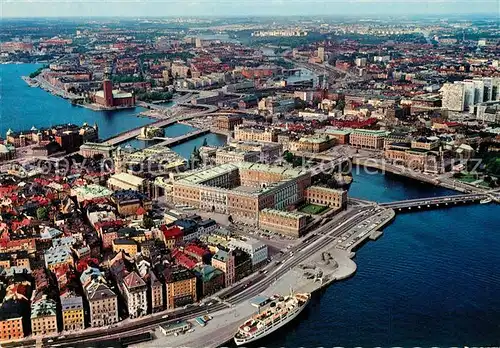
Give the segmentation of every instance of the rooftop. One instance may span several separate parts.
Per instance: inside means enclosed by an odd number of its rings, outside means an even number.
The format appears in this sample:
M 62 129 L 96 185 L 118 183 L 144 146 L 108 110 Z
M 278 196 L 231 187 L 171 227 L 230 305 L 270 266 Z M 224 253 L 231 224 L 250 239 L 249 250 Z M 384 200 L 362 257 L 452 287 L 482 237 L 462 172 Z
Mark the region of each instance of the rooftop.
M 133 185 L 134 186 L 142 186 L 144 182 L 145 179 L 125 172 L 124 172 L 112 175 L 108 181 L 109 183 L 114 184 L 116 181 L 124 183 Z

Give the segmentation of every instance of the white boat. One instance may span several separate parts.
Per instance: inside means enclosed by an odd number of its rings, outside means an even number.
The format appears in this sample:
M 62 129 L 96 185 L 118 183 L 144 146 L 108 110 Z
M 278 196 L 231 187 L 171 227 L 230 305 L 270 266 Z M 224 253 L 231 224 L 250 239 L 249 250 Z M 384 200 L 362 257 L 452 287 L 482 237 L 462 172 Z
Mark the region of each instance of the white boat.
M 492 202 L 492 199 L 488 197 L 480 201 L 480 204 L 487 204 Z
M 293 294 L 284 297 L 276 296 L 265 306 L 263 310 L 253 316 L 240 326 L 234 337 L 235 344 L 239 346 L 255 341 L 264 337 L 277 330 L 290 322 L 299 315 L 309 302 L 311 297 L 311 293 L 301 293 Z

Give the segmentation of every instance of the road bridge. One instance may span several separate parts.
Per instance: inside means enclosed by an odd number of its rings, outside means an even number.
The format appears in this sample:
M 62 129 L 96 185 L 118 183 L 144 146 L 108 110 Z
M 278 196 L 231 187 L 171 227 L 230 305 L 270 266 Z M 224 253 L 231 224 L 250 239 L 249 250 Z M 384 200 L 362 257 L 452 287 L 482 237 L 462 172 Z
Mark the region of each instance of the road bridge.
M 198 129 L 198 130 L 176 137 L 172 138 L 158 137 L 154 137 L 153 140 L 163 140 L 162 142 L 157 145 L 160 145 L 166 146 L 168 147 L 176 145 L 189 140 L 200 136 L 206 134 L 210 132 L 210 129 Z
M 483 200 L 489 197 L 487 194 L 465 194 L 461 195 L 454 195 L 437 197 L 433 197 L 414 199 L 398 201 L 386 203 L 381 203 L 380 206 L 387 208 L 391 208 L 398 212 L 399 211 L 407 211 L 423 209 L 438 208 L 443 208 L 455 206 L 461 204 L 465 204 L 478 203 Z
M 311 177 L 313 177 L 322 173 L 330 173 L 335 169 L 342 166 L 342 164 L 350 160 L 347 158 L 342 156 L 337 158 L 336 158 L 327 162 L 325 162 L 319 163 L 310 168 L 309 167 L 310 174 L 311 172 Z
M 213 106 L 198 105 L 198 107 L 202 107 L 206 109 L 205 110 L 193 113 L 190 113 L 172 118 L 159 120 L 148 125 L 153 127 L 164 128 L 177 122 L 192 119 L 196 117 L 202 116 L 217 110 L 217 107 Z M 143 126 L 141 126 L 131 130 L 121 133 L 115 136 L 104 141 L 105 144 L 112 145 L 117 145 L 137 137 L 140 133 L 140 131 Z

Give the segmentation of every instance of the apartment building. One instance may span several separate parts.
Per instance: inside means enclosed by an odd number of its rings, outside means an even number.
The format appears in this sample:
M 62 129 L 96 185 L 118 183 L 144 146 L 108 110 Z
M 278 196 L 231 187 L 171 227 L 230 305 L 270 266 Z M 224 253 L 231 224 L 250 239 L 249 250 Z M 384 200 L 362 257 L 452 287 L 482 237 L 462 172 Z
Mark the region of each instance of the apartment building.
M 198 297 L 197 295 L 196 276 L 189 270 L 181 266 L 169 266 L 164 269 L 162 273 L 165 282 L 166 304 L 167 309 L 172 309 L 181 307 L 196 302 Z
M 220 270 L 224 273 L 225 287 L 228 287 L 233 285 L 236 279 L 235 257 L 233 252 L 220 249 L 213 256 L 211 262 L 212 266 Z
M 78 296 L 61 296 L 61 305 L 63 329 L 65 331 L 71 331 L 80 330 L 84 329 L 84 310 L 82 297 Z
M 40 300 L 32 303 L 31 310 L 31 315 L 30 317 L 31 321 L 32 335 L 35 336 L 53 334 L 58 332 L 56 304 L 53 300 L 44 297 Z
M 147 314 L 148 305 L 147 300 L 147 286 L 143 279 L 134 271 L 125 276 L 119 286 L 122 291 L 122 294 L 126 303 L 129 315 L 129 318 L 137 318 L 143 316 Z

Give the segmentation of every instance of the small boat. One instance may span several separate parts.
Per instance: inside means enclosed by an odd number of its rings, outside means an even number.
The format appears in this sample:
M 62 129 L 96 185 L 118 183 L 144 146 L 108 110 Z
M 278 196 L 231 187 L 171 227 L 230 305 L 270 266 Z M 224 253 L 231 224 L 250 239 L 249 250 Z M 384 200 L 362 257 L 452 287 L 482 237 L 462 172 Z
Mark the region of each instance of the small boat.
M 480 201 L 480 204 L 487 204 L 492 202 L 492 199 L 488 197 Z

